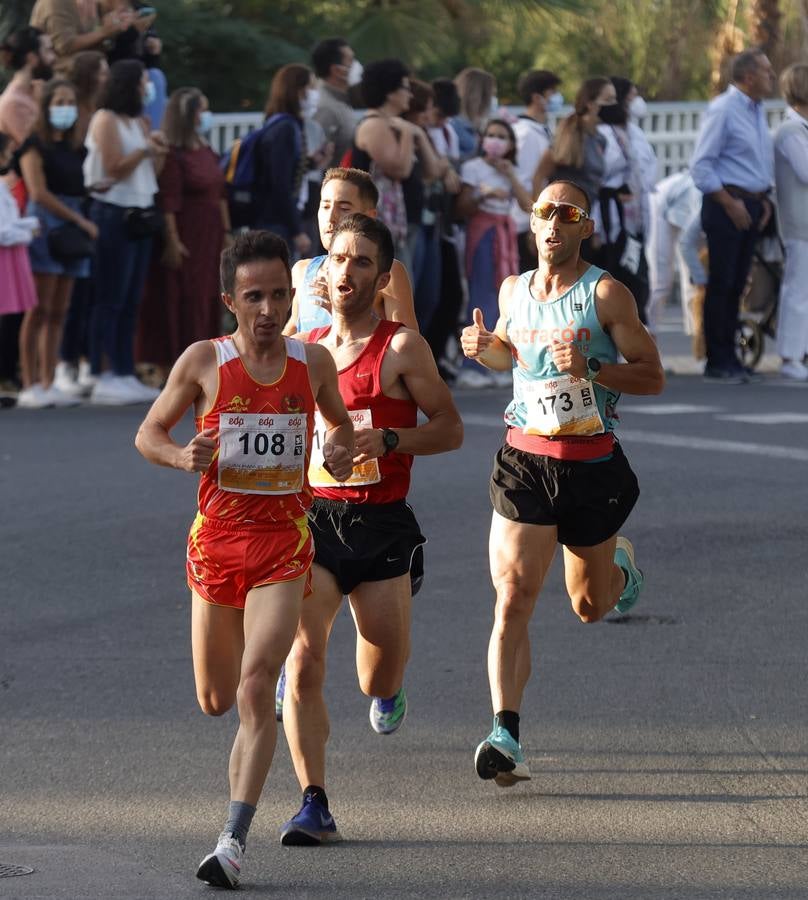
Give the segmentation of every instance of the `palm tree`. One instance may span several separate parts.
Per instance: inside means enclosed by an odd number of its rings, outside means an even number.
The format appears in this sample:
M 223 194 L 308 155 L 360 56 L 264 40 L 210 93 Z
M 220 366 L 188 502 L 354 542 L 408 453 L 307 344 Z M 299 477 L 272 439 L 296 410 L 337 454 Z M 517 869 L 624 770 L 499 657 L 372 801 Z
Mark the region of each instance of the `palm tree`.
M 771 58 L 775 58 L 782 42 L 781 20 L 783 16 L 779 0 L 752 0 L 748 13 L 750 29 L 750 37 L 753 44 L 760 47 Z

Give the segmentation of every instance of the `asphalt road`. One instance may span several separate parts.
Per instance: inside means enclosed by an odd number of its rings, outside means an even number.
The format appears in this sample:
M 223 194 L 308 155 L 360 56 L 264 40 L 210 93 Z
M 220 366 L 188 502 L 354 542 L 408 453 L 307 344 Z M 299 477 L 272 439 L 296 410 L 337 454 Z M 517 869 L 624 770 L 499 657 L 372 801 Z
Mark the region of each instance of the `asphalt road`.
M 427 581 L 415 604 L 413 653 L 406 681 L 411 710 L 401 732 L 386 738 L 372 733 L 353 667 L 353 625 L 344 611 L 333 635 L 327 691 L 332 715 L 328 796 L 345 842 L 325 849 L 281 848 L 277 827 L 298 809 L 299 794 L 283 737 L 250 837 L 244 875 L 246 895 L 305 898 L 674 898 L 799 898 L 808 896 L 808 724 L 804 667 L 808 632 L 808 387 L 786 385 L 770 374 L 762 384 L 727 387 L 679 374 L 660 397 L 621 400 L 623 445 L 641 482 L 641 499 L 626 528 L 648 578 L 642 599 L 627 621 L 584 626 L 570 612 L 557 559 L 533 621 L 535 669 L 523 705 L 522 738 L 534 780 L 506 791 L 478 780 L 472 766 L 473 749 L 491 727 L 484 654 L 491 623 L 492 595 L 487 573 L 488 473 L 500 436 L 506 392 L 457 392 L 466 427 L 465 445 L 455 455 L 417 460 L 411 500 L 427 536 Z M 194 510 L 194 478 L 145 464 L 131 445 L 143 408 L 0 412 L 0 591 L 0 866 L 32 866 L 34 874 L 0 879 L 0 898 L 198 898 L 212 893 L 193 878 L 196 864 L 212 848 L 227 807 L 226 760 L 237 720 L 205 718 L 195 706 L 183 566 L 185 536 Z

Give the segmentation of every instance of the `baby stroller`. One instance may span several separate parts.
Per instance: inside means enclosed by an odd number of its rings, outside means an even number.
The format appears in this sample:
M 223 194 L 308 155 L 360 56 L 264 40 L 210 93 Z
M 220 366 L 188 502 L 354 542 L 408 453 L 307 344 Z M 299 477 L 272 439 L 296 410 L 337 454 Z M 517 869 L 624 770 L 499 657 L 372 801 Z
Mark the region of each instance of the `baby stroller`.
M 739 359 L 746 368 L 755 369 L 763 355 L 766 336 L 773 340 L 775 334 L 780 287 L 783 271 L 784 248 L 777 234 L 767 235 L 758 240 L 746 286 L 740 302 L 740 311 L 736 341 Z

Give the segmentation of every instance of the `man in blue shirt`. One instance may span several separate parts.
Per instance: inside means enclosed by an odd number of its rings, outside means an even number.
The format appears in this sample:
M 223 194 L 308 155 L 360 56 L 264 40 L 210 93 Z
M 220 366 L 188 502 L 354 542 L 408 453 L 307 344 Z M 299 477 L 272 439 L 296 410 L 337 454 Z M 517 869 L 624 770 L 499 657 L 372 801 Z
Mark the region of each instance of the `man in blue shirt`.
M 705 379 L 735 384 L 749 379 L 736 354 L 735 339 L 740 297 L 746 282 L 758 233 L 771 216 L 772 209 L 767 195 L 773 183 L 773 146 L 761 100 L 771 93 L 774 83 L 774 71 L 766 55 L 758 48 L 741 52 L 733 61 L 731 72 L 732 83 L 725 92 L 711 102 L 703 119 L 690 167 L 694 182 L 703 195 L 702 226 L 707 237 L 709 254 L 709 278 L 705 297 L 704 326 L 707 356 Z

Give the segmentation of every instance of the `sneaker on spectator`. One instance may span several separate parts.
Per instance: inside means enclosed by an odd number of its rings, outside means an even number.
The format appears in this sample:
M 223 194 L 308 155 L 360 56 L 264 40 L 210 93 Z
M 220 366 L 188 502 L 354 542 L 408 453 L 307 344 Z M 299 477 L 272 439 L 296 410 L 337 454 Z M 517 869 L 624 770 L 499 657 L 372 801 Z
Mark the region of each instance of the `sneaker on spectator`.
M 791 380 L 802 381 L 808 381 L 808 368 L 802 362 L 793 360 L 784 361 L 780 369 L 780 375 L 784 378 Z
M 460 370 L 455 379 L 453 386 L 457 388 L 465 388 L 478 389 L 489 388 L 495 385 L 490 372 L 464 367 Z
M 147 386 L 134 375 L 127 376 L 122 376 L 133 395 L 137 398 L 136 402 L 152 402 L 161 394 L 159 389 Z
M 66 362 L 60 361 L 56 367 L 52 387 L 54 387 L 63 394 L 74 397 L 80 396 L 84 394 L 84 388 L 80 386 L 77 380 L 77 368 Z
M 71 407 L 79 405 L 82 402 L 78 396 L 63 391 L 53 383 L 45 390 L 45 394 L 53 407 Z
M 117 376 L 110 372 L 104 372 L 98 379 L 90 395 L 90 402 L 95 405 L 128 405 L 143 402 L 141 398 L 135 394 L 123 376 Z
M 35 383 L 31 387 L 21 390 L 17 397 L 17 406 L 22 408 L 35 409 L 47 408 L 54 405 L 47 392 L 40 383 Z
M 77 383 L 85 394 L 89 394 L 95 386 L 98 380 L 98 376 L 93 375 L 91 371 L 91 367 L 89 362 L 85 360 L 80 360 L 78 368 Z

